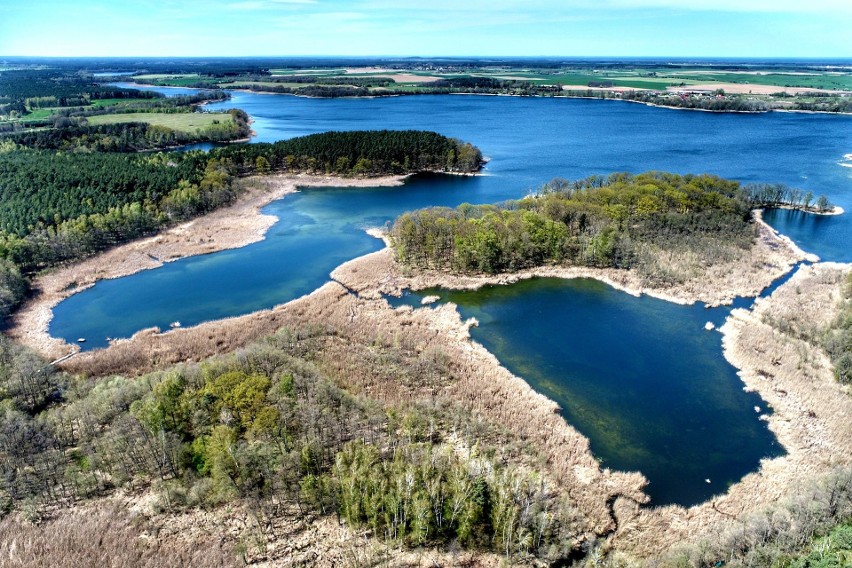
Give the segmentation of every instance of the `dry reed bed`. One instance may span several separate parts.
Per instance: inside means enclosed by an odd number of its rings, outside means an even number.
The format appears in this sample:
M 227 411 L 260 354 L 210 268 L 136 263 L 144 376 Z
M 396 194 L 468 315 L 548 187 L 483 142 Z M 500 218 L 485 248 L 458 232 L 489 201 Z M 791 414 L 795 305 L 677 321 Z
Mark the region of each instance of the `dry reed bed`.
M 393 566 L 416 568 L 465 565 L 474 568 L 496 568 L 502 564 L 500 555 L 460 551 L 450 552 L 429 548 L 409 550 L 387 545 L 365 531 L 354 531 L 330 517 L 304 516 L 294 507 L 282 507 L 267 514 L 251 510 L 244 502 L 210 510 L 192 509 L 179 513 L 158 514 L 150 507 L 157 498 L 149 494 L 141 498 L 124 499 L 124 506 L 136 509 L 151 520 L 151 524 L 158 526 L 157 538 L 164 542 L 202 542 L 214 539 L 223 543 L 226 550 L 231 550 L 233 561 L 238 559 L 255 568 L 275 568 L 317 566 L 362 567 L 382 565 L 391 562 Z
M 274 176 L 247 178 L 244 183 L 246 190 L 234 204 L 169 229 L 153 237 L 138 240 L 116 247 L 96 256 L 47 273 L 37 278 L 33 283 L 34 295 L 14 316 L 8 335 L 39 352 L 48 359 L 56 359 L 80 348 L 48 335 L 53 308 L 64 299 L 95 284 L 97 280 L 117 278 L 161 266 L 166 262 L 185 257 L 241 247 L 263 240 L 266 232 L 278 219 L 273 216 L 259 213 L 262 207 L 302 187 L 371 187 L 400 185 L 404 177 L 399 176 L 356 179 L 322 176 L 298 175 L 278 175 Z
M 406 274 L 395 262 L 388 248 L 342 265 L 331 275 L 337 280 L 304 297 L 269 310 L 161 334 L 144 332 L 104 350 L 82 354 L 62 364 L 66 370 L 94 375 L 137 374 L 173 363 L 198 360 L 235 349 L 285 327 L 298 328 L 307 323 L 324 325 L 340 338 L 319 356 L 322 364 L 339 377 L 346 376 L 343 387 L 389 402 L 445 398 L 495 424 L 503 425 L 523 442 L 531 445 L 543 456 L 545 472 L 577 506 L 579 527 L 588 533 L 604 534 L 616 527 L 607 503 L 613 501 L 619 525 L 613 545 L 644 556 L 661 550 L 727 518 L 785 494 L 797 474 L 786 471 L 797 454 L 796 466 L 815 468 L 803 451 L 764 463 L 762 469 L 734 486 L 728 494 L 688 510 L 680 507 L 644 510 L 638 506 L 648 499 L 641 490 L 646 480 L 638 473 L 602 471 L 589 450 L 588 441 L 562 419 L 555 404 L 501 366 L 494 356 L 469 339 L 468 327 L 451 304 L 432 310 L 391 309 L 379 294 L 440 285 L 464 289 L 536 276 L 593 277 L 632 293 L 648 292 L 675 301 L 721 303 L 735 295 L 755 294 L 805 256 L 763 223 L 755 246 L 734 262 L 709 268 L 705 274 L 666 291 L 643 290 L 638 275 L 625 271 L 551 268 L 500 277 L 454 277 L 439 273 Z M 362 350 L 394 344 L 415 355 L 437 351 L 448 357 L 451 377 L 429 385 L 410 385 L 360 366 L 346 345 L 356 345 Z M 795 447 L 798 422 L 785 425 L 781 417 L 789 414 L 777 412 L 770 423 L 785 446 Z M 736 362 L 732 346 L 753 341 L 751 331 L 740 341 L 736 323 L 730 323 L 725 353 Z M 796 373 L 799 350 L 780 349 L 785 372 Z M 744 379 L 775 406 L 771 395 L 766 395 L 744 362 Z M 765 325 L 756 344 L 768 344 L 774 332 Z M 824 355 L 815 368 L 827 372 Z M 795 374 L 782 380 L 796 382 Z
M 392 560 L 393 566 L 417 568 L 464 565 L 473 568 L 496 568 L 502 565 L 500 555 L 459 551 L 450 552 L 429 548 L 406 550 L 388 546 L 363 532 L 352 531 L 329 517 L 305 519 L 294 510 L 280 511 L 274 517 L 260 518 L 241 505 L 207 511 L 196 509 L 180 513 L 157 514 L 151 506 L 157 498 L 147 494 L 142 496 L 118 495 L 58 512 L 54 517 L 36 524 L 14 515 L 0 521 L 0 566 L 11 568 L 89 568 L 93 566 L 123 568 L 234 568 L 247 564 L 258 568 L 318 566 L 377 566 Z
M 183 535 L 161 539 L 156 529 L 142 516 L 129 513 L 126 509 L 109 502 L 95 504 L 61 512 L 53 519 L 38 525 L 15 517 L 8 517 L 0 521 L 0 565 L 6 568 L 89 568 L 93 567 L 140 568 L 182 567 L 191 568 L 222 568 L 238 566 L 237 557 L 233 549 L 233 543 L 226 543 L 219 536 L 195 532 L 190 539 Z
M 531 276 L 593 277 L 635 294 L 642 290 L 638 276 L 630 272 L 611 270 L 547 268 L 508 276 L 490 277 L 453 277 L 438 273 L 403 274 L 404 269 L 394 262 L 391 250 L 386 249 L 346 263 L 333 272 L 332 277 L 360 294 L 357 298 L 337 283 L 329 283 L 308 296 L 270 310 L 161 334 L 146 332 L 104 350 L 82 354 L 62 364 L 66 370 L 96 375 L 141 373 L 172 363 L 201 359 L 238 348 L 284 327 L 297 328 L 308 322 L 326 325 L 347 342 L 364 345 L 390 341 L 419 353 L 431 350 L 443 353 L 451 360 L 452 379 L 420 390 L 368 370 L 346 356 L 346 349 L 328 349 L 323 359 L 336 376 L 348 376 L 345 387 L 389 403 L 441 395 L 497 424 L 503 424 L 545 456 L 548 472 L 577 504 L 587 531 L 603 534 L 615 527 L 606 502 L 622 494 L 615 504 L 621 514 L 620 533 L 632 531 L 626 519 L 637 514 L 638 504 L 647 500 L 641 489 L 645 481 L 640 474 L 602 471 L 589 450 L 587 440 L 560 417 L 556 405 L 500 365 L 496 358 L 479 345 L 470 341 L 466 326 L 452 305 L 428 311 L 390 310 L 379 294 L 399 292 L 403 288 L 420 288 L 439 285 L 470 289 L 488 283 L 504 283 Z M 711 276 L 690 282 L 679 289 L 653 293 L 680 302 L 702 300 L 718 304 L 734 295 L 757 292 L 804 255 L 788 245 L 764 224 L 755 247 L 736 262 L 714 270 Z M 739 270 L 748 273 L 730 290 L 730 274 Z M 698 288 L 718 276 L 717 280 L 704 291 Z
M 613 528 L 605 501 L 620 493 L 639 501 L 646 499 L 640 490 L 646 480 L 639 474 L 602 471 L 588 449 L 588 441 L 562 419 L 555 403 L 532 390 L 526 382 L 510 373 L 482 346 L 469 341 L 468 328 L 452 305 L 433 310 L 392 310 L 385 301 L 358 298 L 333 281 L 307 296 L 271 310 L 161 334 L 140 334 L 131 341 L 121 342 L 105 350 L 83 353 L 61 364 L 66 371 L 100 375 L 120 373 L 137 374 L 177 362 L 202 359 L 214 354 L 229 351 L 266 336 L 283 327 L 298 329 L 307 323 L 324 325 L 338 335 L 339 341 L 327 343 L 326 351 L 320 354 L 321 363 L 333 376 L 344 377 L 342 387 L 387 403 L 433 400 L 438 397 L 450 400 L 469 412 L 475 412 L 487 421 L 504 426 L 523 443 L 532 445 L 545 460 L 547 472 L 577 505 L 583 531 L 601 533 Z M 370 372 L 357 357 L 357 350 L 394 344 L 415 356 L 420 353 L 440 353 L 448 359 L 451 376 L 435 384 L 408 385 L 393 376 Z

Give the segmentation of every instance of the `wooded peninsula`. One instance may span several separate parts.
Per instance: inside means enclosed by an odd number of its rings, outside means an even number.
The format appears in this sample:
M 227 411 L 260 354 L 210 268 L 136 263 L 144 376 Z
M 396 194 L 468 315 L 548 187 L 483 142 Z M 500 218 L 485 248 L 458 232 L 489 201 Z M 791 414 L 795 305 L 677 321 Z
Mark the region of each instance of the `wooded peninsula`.
M 680 567 L 845 567 L 852 557 L 852 442 L 847 425 L 852 406 L 852 275 L 848 264 L 802 264 L 809 256 L 762 221 L 758 210 L 782 206 L 816 214 L 836 212 L 829 199 L 780 184 L 744 184 L 717 176 L 648 172 L 551 181 L 524 198 L 496 204 L 423 209 L 402 214 L 382 234 L 388 247 L 338 266 L 324 285 L 303 297 L 261 311 L 161 333 L 155 329 L 59 361 L 0 334 L 0 564 L 18 567 L 67 565 L 198 566 L 392 565 Z M 0 318 L 17 317 L 45 296 L 66 297 L 100 277 L 93 264 L 133 253 L 151 258 L 156 239 L 180 229 L 192 255 L 237 246 L 205 232 L 204 220 L 237 212 L 256 219 L 260 204 L 305 185 L 368 184 L 382 175 L 394 182 L 415 173 L 475 174 L 485 165 L 481 149 L 467 142 L 419 130 L 326 132 L 271 143 L 219 145 L 208 150 L 172 151 L 171 146 L 197 142 L 230 142 L 251 136 L 251 118 L 239 109 L 206 114 L 204 103 L 228 100 L 227 88 L 327 97 L 465 93 L 602 97 L 709 110 L 814 110 L 849 113 L 847 75 L 779 68 L 757 78 L 769 84 L 792 81 L 803 91 L 753 100 L 745 94 L 674 93 L 668 83 L 698 86 L 710 80 L 688 68 L 566 66 L 554 63 L 382 62 L 383 69 L 309 61 L 290 69 L 278 62 L 210 61 L 198 63 L 149 62 L 143 71 L 103 62 L 98 71 L 140 83 L 203 88 L 196 94 L 171 98 L 97 82 L 90 70 L 62 64 L 0 69 Z M 632 294 L 649 293 L 680 303 L 726 304 L 736 295 L 752 296 L 799 265 L 792 279 L 748 309 L 735 309 L 722 330 L 725 355 L 741 372 L 743 383 L 773 407 L 762 416 L 785 451 L 710 499 L 692 507 L 650 505 L 644 475 L 602 467 L 585 436 L 563 418 L 557 405 L 511 372 L 469 334 L 476 321 L 464 321 L 455 305 L 392 308 L 387 297 L 431 287 L 474 288 L 541 276 L 596 278 Z M 715 70 L 715 82 L 738 80 L 741 69 Z M 86 267 L 88 280 L 75 281 L 74 269 Z

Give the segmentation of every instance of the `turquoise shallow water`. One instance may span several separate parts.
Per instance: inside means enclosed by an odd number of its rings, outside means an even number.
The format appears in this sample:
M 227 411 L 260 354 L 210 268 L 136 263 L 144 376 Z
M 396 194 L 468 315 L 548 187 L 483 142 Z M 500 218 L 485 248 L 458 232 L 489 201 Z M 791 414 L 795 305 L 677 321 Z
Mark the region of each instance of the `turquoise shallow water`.
M 264 210 L 281 218 L 262 242 L 240 249 L 185 259 L 113 281 L 103 281 L 61 303 L 56 309 L 50 334 L 72 341 L 85 336 L 85 349 L 105 346 L 107 337 L 126 337 L 140 329 L 180 321 L 184 326 L 261 309 L 296 298 L 322 285 L 336 265 L 382 246 L 363 232 L 366 227 L 383 225 L 402 212 L 426 206 L 493 202 L 520 197 L 555 176 L 576 178 L 619 171 L 709 172 L 747 182 L 782 182 L 827 196 L 848 210 L 852 209 L 852 169 L 840 165 L 852 146 L 852 117 L 796 114 L 731 115 L 671 110 L 619 102 L 493 97 L 401 97 L 389 99 L 311 99 L 235 92 L 233 100 L 208 106 L 212 110 L 239 107 L 253 115 L 259 142 L 330 130 L 426 128 L 476 143 L 491 160 L 482 177 L 420 175 L 398 188 L 350 189 L 311 189 L 271 204 Z M 463 314 L 481 311 L 483 326 L 473 334 L 505 364 L 564 407 L 566 418 L 591 438 L 594 452 L 610 467 L 642 470 L 650 479 L 654 503 L 696 503 L 757 468 L 760 459 L 780 451 L 752 407 L 765 405 L 743 391 L 732 369 L 722 358 L 719 336 L 700 329 L 709 318 L 721 323 L 726 313 L 633 298 L 589 282 L 581 284 L 526 284 L 461 302 Z M 809 250 L 829 260 L 852 260 L 852 224 L 848 215 L 817 219 L 770 211 L 766 218 Z M 520 334 L 511 323 L 519 312 L 543 309 L 534 326 Z M 545 316 L 559 313 L 561 318 L 546 324 Z

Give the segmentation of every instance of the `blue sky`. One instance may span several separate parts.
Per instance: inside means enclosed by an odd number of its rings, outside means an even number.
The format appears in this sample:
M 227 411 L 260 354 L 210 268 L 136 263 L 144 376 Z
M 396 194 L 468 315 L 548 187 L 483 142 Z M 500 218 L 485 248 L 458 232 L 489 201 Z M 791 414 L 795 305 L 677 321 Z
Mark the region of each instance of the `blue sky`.
M 852 0 L 322 0 L 0 0 L 0 55 L 89 56 L 420 55 L 611 56 L 758 57 L 852 57 Z

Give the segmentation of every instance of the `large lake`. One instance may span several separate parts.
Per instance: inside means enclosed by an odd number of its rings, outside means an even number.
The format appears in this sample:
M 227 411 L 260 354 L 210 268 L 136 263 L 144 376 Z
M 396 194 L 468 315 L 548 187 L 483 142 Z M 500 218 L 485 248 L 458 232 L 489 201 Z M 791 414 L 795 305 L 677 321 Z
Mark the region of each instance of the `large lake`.
M 427 128 L 477 144 L 491 160 L 482 177 L 418 175 L 399 188 L 308 190 L 271 204 L 264 210 L 280 218 L 263 241 L 245 248 L 176 261 L 163 267 L 99 284 L 60 303 L 49 331 L 71 342 L 85 336 L 87 349 L 104 346 L 108 337 L 127 337 L 140 329 L 180 321 L 184 326 L 270 307 L 317 289 L 339 263 L 380 248 L 380 242 L 365 235 L 362 229 L 386 223 L 402 212 L 426 206 L 494 202 L 522 196 L 554 177 L 578 178 L 617 171 L 665 170 L 681 173 L 712 173 L 746 182 L 784 183 L 821 194 L 848 210 L 852 209 L 852 168 L 847 167 L 852 149 L 852 117 L 780 113 L 745 115 L 679 111 L 614 101 L 466 96 L 419 96 L 378 99 L 317 99 L 235 92 L 232 100 L 207 106 L 211 110 L 240 107 L 254 117 L 255 141 L 270 141 L 329 130 Z M 742 391 L 733 369 L 722 358 L 719 336 L 701 331 L 699 319 L 722 319 L 725 314 L 630 297 L 597 284 L 507 287 L 514 307 L 486 293 L 461 302 L 463 310 L 478 310 L 484 323 L 476 334 L 508 367 L 563 405 L 567 419 L 592 439 L 593 452 L 608 466 L 642 470 L 651 480 L 650 491 L 655 503 L 693 503 L 705 499 L 759 466 L 759 459 L 780 451 L 752 407 L 766 404 Z M 770 211 L 767 218 L 807 249 L 829 260 L 852 260 L 850 215 L 829 218 Z M 560 316 L 573 325 L 533 328 L 529 336 L 552 340 L 559 348 L 547 348 L 540 338 L 525 346 L 512 332 L 518 325 L 498 326 L 540 306 L 572 306 L 591 293 L 593 299 L 568 310 Z M 606 359 L 614 352 L 603 345 L 620 346 L 624 363 L 580 367 L 572 363 L 580 348 Z M 667 413 L 662 424 L 647 424 L 630 409 L 646 408 L 652 416 Z M 627 381 L 636 376 L 635 389 L 612 383 L 618 376 Z M 581 424 L 581 414 L 598 424 L 600 430 Z M 639 376 L 635 365 L 643 366 L 650 379 Z M 567 401 L 575 401 L 583 411 L 572 411 Z M 567 340 L 569 332 L 590 341 Z M 665 324 L 664 340 L 653 334 Z M 681 467 L 698 462 L 688 475 Z M 710 414 L 695 414 L 702 407 Z

